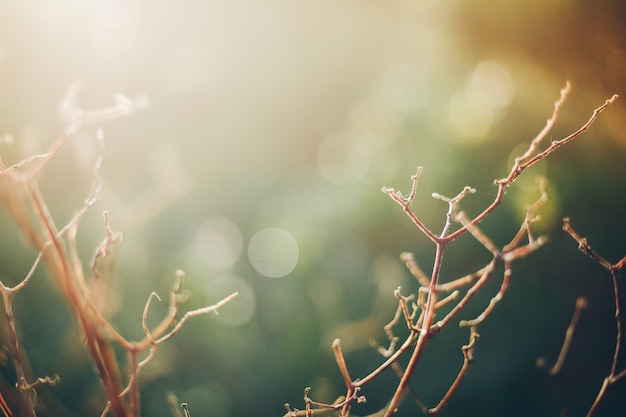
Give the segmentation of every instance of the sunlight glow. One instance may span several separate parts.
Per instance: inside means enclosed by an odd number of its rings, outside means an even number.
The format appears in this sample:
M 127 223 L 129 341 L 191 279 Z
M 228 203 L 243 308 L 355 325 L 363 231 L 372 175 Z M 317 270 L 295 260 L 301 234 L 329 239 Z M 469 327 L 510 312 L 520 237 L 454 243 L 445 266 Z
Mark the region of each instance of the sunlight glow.
M 464 88 L 458 91 L 452 98 L 449 105 L 449 117 L 453 126 L 467 138 L 476 139 L 484 138 L 491 128 L 494 122 L 498 120 L 515 95 L 515 84 L 507 68 L 502 64 L 496 61 L 485 60 L 479 63 L 471 73 Z
M 193 245 L 193 249 L 195 253 L 206 265 L 215 270 L 223 270 L 232 268 L 241 255 L 243 245 L 243 241 L 241 233 L 236 224 L 228 218 L 217 216 L 206 219 L 197 230 Z
M 459 132 L 468 137 L 479 137 L 483 136 L 488 132 L 492 125 L 494 117 L 492 108 L 484 104 L 475 96 L 471 90 L 464 89 L 456 93 L 452 98 L 449 105 L 449 114 L 451 123 Z
M 474 70 L 471 76 L 469 87 L 477 98 L 492 108 L 502 108 L 508 106 L 514 97 L 515 93 L 515 85 L 509 70 L 503 65 L 497 61 L 487 60 L 479 63 Z
M 325 179 L 334 184 L 339 185 L 350 185 L 356 183 L 364 177 L 368 170 L 371 158 L 371 153 L 368 144 L 351 135 L 345 134 L 335 134 L 326 138 L 320 145 L 318 149 L 317 160 L 317 164 L 319 171 Z
M 398 65 L 389 68 L 384 74 L 381 83 L 381 88 L 385 101 L 396 110 L 403 113 L 410 113 L 415 112 L 425 106 L 428 95 L 426 93 L 427 86 L 422 74 L 415 67 Z
M 131 48 L 135 41 L 138 32 L 137 11 L 139 5 L 139 1 L 122 1 L 118 0 L 105 3 L 100 5 L 97 12 L 94 12 L 94 20 L 91 29 L 91 37 L 92 49 L 102 56 L 107 57 L 115 57 L 122 54 Z

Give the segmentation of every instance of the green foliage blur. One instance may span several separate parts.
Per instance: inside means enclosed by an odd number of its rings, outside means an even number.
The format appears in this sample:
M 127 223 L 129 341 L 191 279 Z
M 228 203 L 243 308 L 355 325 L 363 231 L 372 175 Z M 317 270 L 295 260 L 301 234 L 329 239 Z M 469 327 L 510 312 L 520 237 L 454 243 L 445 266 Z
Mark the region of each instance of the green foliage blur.
M 106 234 L 102 212 L 108 209 L 112 228 L 125 236 L 114 252 L 114 277 L 106 307 L 114 325 L 129 339 L 142 338 L 141 314 L 152 290 L 166 298 L 178 268 L 186 271 L 185 287 L 193 294 L 184 309 L 206 306 L 237 289 L 242 295 L 218 314 L 193 318 L 176 337 L 163 345 L 141 375 L 143 416 L 173 416 L 167 400 L 168 392 L 188 404 L 192 416 L 283 416 L 286 402 L 303 410 L 303 389 L 310 385 L 312 398 L 330 403 L 346 392 L 329 346 L 339 336 L 353 377 L 365 376 L 383 360 L 367 342 L 387 343 L 382 328 L 393 316 L 397 303 L 391 292 L 400 285 L 406 295 L 418 287 L 397 257 L 404 251 L 413 252 L 422 268 L 429 273 L 435 248 L 380 189 L 386 186 L 408 192 L 417 165 L 425 167 L 413 208 L 434 231 L 441 231 L 447 207 L 430 194 L 456 195 L 466 184 L 478 189 L 462 203 L 474 215 L 494 199 L 493 180 L 507 175 L 513 157 L 542 129 L 566 80 L 574 86 L 548 141 L 559 139 L 574 131 L 613 93 L 621 96 L 585 134 L 524 174 L 506 196 L 504 204 L 480 226 L 497 244 L 505 244 L 517 230 L 526 206 L 538 197 L 535 176 L 548 178 L 550 198 L 535 229 L 551 239 L 543 249 L 514 264 L 512 285 L 506 297 L 483 325 L 470 372 L 441 415 L 446 416 L 584 416 L 610 367 L 615 337 L 610 275 L 577 251 L 575 243 L 560 230 L 565 215 L 593 247 L 613 262 L 626 255 L 626 9 L 620 1 L 474 1 L 399 0 L 383 1 L 188 0 L 122 1 L 0 1 L 0 153 L 6 165 L 45 151 L 64 127 L 57 108 L 68 86 L 80 79 L 83 87 L 77 98 L 85 110 L 111 106 L 117 94 L 150 98 L 151 108 L 105 126 L 104 192 L 79 227 L 79 247 L 87 270 L 93 251 Z M 43 268 L 14 300 L 18 331 L 31 377 L 59 374 L 61 382 L 38 390 L 39 416 L 99 416 L 105 402 L 76 325 Z M 39 181 L 58 225 L 66 223 L 86 197 L 92 177 L 96 132 L 88 128 L 71 141 Z M 451 383 L 463 361 L 460 346 L 467 343 L 467 331 L 453 325 L 431 342 L 412 383 L 427 404 L 434 407 Z M 8 285 L 24 278 L 36 255 L 20 237 L 5 208 L 0 210 L 0 280 Z M 465 235 L 446 252 L 442 277 L 449 280 L 479 269 L 489 260 L 489 252 Z M 562 376 L 554 380 L 536 362 L 554 363 L 579 295 L 590 298 Z M 362 390 L 368 401 L 353 408 L 354 415 L 368 415 L 382 408 L 392 395 L 398 378 L 390 371 Z M 15 383 L 4 319 L 0 324 L 0 393 Z M 624 416 L 626 392 L 623 382 L 610 393 L 601 416 Z M 474 319 L 500 286 L 496 278 L 461 316 Z M 156 324 L 167 307 L 154 302 L 147 323 Z M 406 399 L 397 416 L 419 416 L 419 409 Z

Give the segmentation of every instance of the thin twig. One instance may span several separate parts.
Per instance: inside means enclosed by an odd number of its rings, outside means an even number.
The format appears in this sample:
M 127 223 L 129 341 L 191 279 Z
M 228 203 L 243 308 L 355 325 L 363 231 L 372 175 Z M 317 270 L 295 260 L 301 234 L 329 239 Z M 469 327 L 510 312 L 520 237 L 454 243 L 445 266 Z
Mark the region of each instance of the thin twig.
M 448 210 L 446 214 L 446 218 L 444 226 L 441 233 L 438 238 L 442 239 L 445 238 L 451 225 L 454 212 L 456 212 L 456 207 L 459 202 L 468 194 L 477 192 L 475 189 L 468 186 L 465 186 L 463 190 L 455 197 L 449 198 L 437 193 L 433 193 L 432 196 L 433 198 L 441 200 L 448 204 Z
M 4 399 L 4 398 L 0 392 L 0 409 L 3 413 L 4 417 L 14 417 L 13 413 L 12 412 Z
M 400 256 L 400 260 L 405 263 L 408 269 L 411 273 L 418 281 L 422 286 L 428 287 L 430 283 L 430 280 L 418 265 L 413 254 L 409 252 L 403 252 Z
M 420 408 L 424 414 L 428 414 L 428 408 L 421 399 L 413 387 L 409 384 L 407 388 L 407 391 L 414 401 Z M 404 373 L 404 369 L 396 362 L 391 364 L 391 368 L 400 379 Z M 389 356 L 382 352 L 386 352 L 387 351 L 374 340 L 370 340 L 370 345 L 385 357 Z
M 459 323 L 459 327 L 476 326 L 483 322 L 487 317 L 493 310 L 497 304 L 497 303 L 501 301 L 509 286 L 510 280 L 512 273 L 510 266 L 505 263 L 505 268 L 501 285 L 499 291 L 491 299 L 487 307 L 475 319 L 471 320 L 461 320 Z
M 614 265 L 595 252 L 587 242 L 586 238 L 580 236 L 571 226 L 569 218 L 563 218 L 563 230 L 567 232 L 578 244 L 578 249 L 606 269 L 610 271 L 614 268 Z
M 8 326 L 10 346 L 13 363 L 17 378 L 16 386 L 25 400 L 27 406 L 25 412 L 26 416 L 31 417 L 35 417 L 34 406 L 34 398 L 32 388 L 28 383 L 24 371 L 21 352 L 15 324 L 12 303 L 13 297 L 17 290 L 7 287 L 0 282 L 0 293 L 1 291 Z
M 78 255 L 76 240 L 77 225 L 89 208 L 95 204 L 101 191 L 103 182 L 100 173 L 104 152 L 104 137 L 101 129 L 97 130 L 98 151 L 93 166 L 94 179 L 89 192 L 83 204 L 67 224 L 58 229 L 38 186 L 38 179 L 51 160 L 69 140 L 82 128 L 100 124 L 129 114 L 147 105 L 147 99 L 132 100 L 120 95 L 115 96 L 115 105 L 104 110 L 84 111 L 76 106 L 77 84 L 69 91 L 62 103 L 63 110 L 67 123 L 66 129 L 47 152 L 32 156 L 6 168 L 0 159 L 0 186 L 5 200 L 19 227 L 32 245 L 38 250 L 38 255 L 25 278 L 13 288 L 7 287 L 0 283 L 11 335 L 11 345 L 18 381 L 17 386 L 27 398 L 28 408 L 24 413 L 29 416 L 34 416 L 32 396 L 36 385 L 55 382 L 53 378 L 40 378 L 29 384 L 24 374 L 11 303 L 13 295 L 27 284 L 43 258 L 47 264 L 55 281 L 72 309 L 84 336 L 84 341 L 99 375 L 108 401 L 102 413 L 105 417 L 111 410 L 117 417 L 140 416 L 137 379 L 141 369 L 154 357 L 157 345 L 174 336 L 191 317 L 216 311 L 238 294 L 232 294 L 214 305 L 190 311 L 177 321 L 179 307 L 185 299 L 180 294 L 183 273 L 179 273 L 179 281 L 172 292 L 168 313 L 152 331 L 147 328 L 146 319 L 151 297 L 146 304 L 142 324 L 146 337 L 138 342 L 128 342 L 111 324 L 93 302 L 93 290 L 98 278 L 97 261 L 109 255 L 110 245 L 119 241 L 122 235 L 112 231 L 106 211 L 105 215 L 106 237 L 95 253 L 91 263 L 94 278 L 90 290 L 85 279 L 82 263 Z M 123 384 L 118 361 L 112 343 L 118 343 L 129 355 L 130 373 L 126 387 L 122 389 Z M 138 355 L 149 347 L 149 352 L 143 360 L 138 361 Z M 11 412 L 3 409 L 5 415 Z
M 190 417 L 190 414 L 188 410 L 188 404 L 186 403 L 182 403 L 181 405 L 184 410 L 185 416 L 186 417 Z
M 427 411 L 429 415 L 437 415 L 449 400 L 458 387 L 461 381 L 466 374 L 473 359 L 473 350 L 479 336 L 474 325 L 470 329 L 470 334 L 469 341 L 467 345 L 462 346 L 462 351 L 464 358 L 464 362 L 455 379 L 444 396 L 437 405 L 437 406 Z
M 432 336 L 438 333 L 457 315 L 488 281 L 496 267 L 498 258 L 494 258 L 487 266 L 486 268 L 483 268 L 484 271 L 480 278 L 470 287 L 464 296 L 453 308 L 446 316 L 431 326 L 430 331 Z
M 406 198 L 398 191 L 392 188 L 383 187 L 381 191 L 387 194 L 395 201 L 402 206 L 405 213 L 422 232 L 434 242 L 438 239 L 436 235 L 427 228 L 411 209 L 410 205 L 413 201 L 416 195 L 417 183 L 424 167 L 418 167 L 416 173 L 411 177 L 412 183 L 411 193 Z
M 587 299 L 581 295 L 576 302 L 576 307 L 569 325 L 566 331 L 564 341 L 561 350 L 555 363 L 548 373 L 552 376 L 556 376 L 561 372 L 572 342 L 574 333 L 580 319 L 582 312 L 587 306 Z
M 617 264 L 612 264 L 607 260 L 592 249 L 585 238 L 580 236 L 572 227 L 568 218 L 563 218 L 563 230 L 567 232 L 578 244 L 578 249 L 584 253 L 600 265 L 609 270 L 612 279 L 613 287 L 615 311 L 614 315 L 616 323 L 616 339 L 613 357 L 609 374 L 605 378 L 599 391 L 592 405 L 587 414 L 587 417 L 592 417 L 597 412 L 604 400 L 607 390 L 626 375 L 626 369 L 618 374 L 617 368 L 622 342 L 623 332 L 622 327 L 620 302 L 621 298 L 620 281 L 620 271 L 624 263 L 625 256 Z
M 555 102 L 553 112 L 546 125 L 530 143 L 526 151 L 516 158 L 507 177 L 494 181 L 497 191 L 493 201 L 477 215 L 470 219 L 458 210 L 459 201 L 474 190 L 466 186 L 457 196 L 450 198 L 434 193 L 433 197 L 448 203 L 448 209 L 442 232 L 438 235 L 432 232 L 415 213 L 411 207 L 417 195 L 417 183 L 424 169 L 420 166 L 411 178 L 411 190 L 406 196 L 392 188 L 381 189 L 400 205 L 405 213 L 417 228 L 435 244 L 436 251 L 430 277 L 426 276 L 410 253 L 402 253 L 401 259 L 412 274 L 422 286 L 417 293 L 417 300 L 410 311 L 409 297 L 401 296 L 399 287 L 394 293 L 399 302 L 395 315 L 385 330 L 391 346 L 386 350 L 375 344 L 378 351 L 387 359 L 380 366 L 363 378 L 352 381 L 338 339 L 333 344 L 333 350 L 341 373 L 348 388 L 348 393 L 339 415 L 344 416 L 348 414 L 348 407 L 357 389 L 368 383 L 389 367 L 401 372 L 400 380 L 389 403 L 380 414 L 389 417 L 396 413 L 404 392 L 411 392 L 410 380 L 429 341 L 451 321 L 484 286 L 501 260 L 504 264 L 504 273 L 502 283 L 498 292 L 479 316 L 473 320 L 460 321 L 462 325 L 471 326 L 470 342 L 463 347 L 464 361 L 463 367 L 439 404 L 430 412 L 437 413 L 448 400 L 465 374 L 472 359 L 473 347 L 478 336 L 475 326 L 483 321 L 493 310 L 496 304 L 501 300 L 510 284 L 512 262 L 533 252 L 547 240 L 543 237 L 535 238 L 529 225 L 539 217 L 535 213 L 547 199 L 544 183 L 540 183 L 541 197 L 527 209 L 526 218 L 511 241 L 501 249 L 476 226 L 500 205 L 508 189 L 522 172 L 568 142 L 579 136 L 588 129 L 602 111 L 617 99 L 615 95 L 595 110 L 589 120 L 573 133 L 563 139 L 553 142 L 543 151 L 539 151 L 539 147 L 554 125 L 571 88 L 569 81 L 560 92 L 560 98 Z M 492 260 L 484 267 L 473 273 L 447 283 L 440 282 L 443 255 L 447 245 L 466 232 L 470 232 L 493 256 Z M 457 289 L 470 285 L 465 294 L 440 321 L 434 322 L 435 314 L 438 308 L 457 297 Z M 410 333 L 400 346 L 395 349 L 399 340 L 393 333 L 392 329 L 400 320 L 400 316 L 404 317 Z M 306 390 L 305 397 L 307 408 L 304 413 L 292 412 L 287 405 L 288 416 L 312 414 L 311 403 Z M 397 362 L 398 358 L 412 349 L 406 368 L 401 369 Z M 460 220 L 461 228 L 450 232 L 452 219 Z M 441 300 L 440 293 L 456 291 Z M 525 245 L 520 244 L 525 236 L 529 239 Z M 619 266 L 626 264 L 626 256 L 620 261 Z

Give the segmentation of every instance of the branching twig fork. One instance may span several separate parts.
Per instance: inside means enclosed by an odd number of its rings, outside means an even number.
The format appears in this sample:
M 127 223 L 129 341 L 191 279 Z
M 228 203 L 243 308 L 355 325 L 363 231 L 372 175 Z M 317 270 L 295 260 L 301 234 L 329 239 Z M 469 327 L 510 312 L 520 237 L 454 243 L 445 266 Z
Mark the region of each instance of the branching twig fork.
M 437 413 L 456 389 L 471 360 L 471 352 L 477 337 L 475 326 L 482 322 L 491 312 L 509 287 L 512 262 L 533 252 L 546 241 L 543 237 L 535 238 L 529 225 L 538 218 L 535 213 L 547 199 L 544 182 L 540 182 L 541 197 L 528 208 L 526 217 L 515 236 L 501 250 L 476 226 L 499 206 L 508 189 L 522 172 L 586 131 L 602 111 L 617 99 L 616 94 L 595 110 L 588 120 L 577 130 L 563 139 L 554 141 L 543 151 L 539 151 L 539 147 L 554 125 L 571 88 L 569 81 L 561 91 L 559 99 L 554 103 L 554 110 L 546 125 L 530 143 L 526 151 L 515 160 L 507 177 L 494 181 L 498 191 L 492 202 L 476 216 L 470 219 L 457 209 L 459 201 L 474 190 L 467 186 L 455 197 L 449 198 L 436 194 L 432 196 L 449 204 L 444 226 L 440 234 L 433 233 L 415 213 L 411 206 L 417 195 L 417 183 L 423 171 L 421 166 L 411 178 L 411 190 L 407 196 L 390 188 L 381 189 L 399 205 L 418 229 L 434 243 L 436 249 L 430 278 L 418 266 L 412 254 L 404 252 L 400 258 L 422 286 L 418 293 L 417 307 L 422 311 L 415 322 L 415 309 L 410 313 L 406 297 L 400 296 L 399 289 L 395 292 L 400 304 L 393 320 L 384 328 L 390 341 L 390 348 L 383 351 L 386 361 L 365 377 L 356 381 L 351 379 L 338 339 L 332 344 L 336 359 L 348 389 L 347 399 L 340 415 L 347 415 L 349 402 L 356 389 L 361 387 L 373 379 L 389 366 L 397 370 L 396 361 L 401 355 L 412 349 L 411 355 L 394 394 L 384 413 L 384 417 L 390 417 L 396 412 L 403 393 L 410 388 L 409 382 L 428 342 L 464 308 L 472 297 L 485 285 L 500 261 L 504 263 L 504 272 L 500 289 L 480 315 L 472 320 L 462 320 L 459 324 L 471 327 L 470 342 L 463 349 L 465 359 L 463 367 L 438 406 L 432 409 L 431 413 Z M 440 275 L 443 256 L 446 246 L 464 232 L 470 232 L 493 256 L 492 260 L 484 267 L 473 273 L 447 283 L 440 283 Z M 470 284 L 467 291 L 444 318 L 435 322 L 435 312 L 443 303 L 454 299 L 456 292 L 440 301 L 439 296 L 441 292 L 454 290 Z M 392 349 L 398 341 L 391 329 L 399 320 L 400 315 L 404 316 L 409 329 L 409 334 L 397 351 Z M 459 221 L 462 225 L 454 231 L 450 230 L 453 219 Z M 618 263 L 620 267 L 626 263 L 626 257 Z M 521 244 L 525 235 L 528 243 Z
M 604 379 L 600 389 L 592 405 L 587 414 L 587 417 L 591 417 L 596 414 L 604 400 L 608 389 L 626 377 L 626 369 L 618 373 L 617 368 L 622 347 L 623 330 L 621 318 L 621 313 L 620 302 L 621 298 L 620 279 L 620 273 L 621 269 L 626 262 L 626 256 L 616 263 L 612 264 L 605 258 L 593 250 L 588 243 L 586 238 L 580 236 L 572 227 L 569 218 L 563 218 L 563 230 L 567 232 L 578 244 L 578 249 L 610 272 L 612 280 L 615 311 L 614 315 L 616 324 L 616 338 L 614 352 L 609 374 Z M 566 338 L 566 344 L 569 339 Z

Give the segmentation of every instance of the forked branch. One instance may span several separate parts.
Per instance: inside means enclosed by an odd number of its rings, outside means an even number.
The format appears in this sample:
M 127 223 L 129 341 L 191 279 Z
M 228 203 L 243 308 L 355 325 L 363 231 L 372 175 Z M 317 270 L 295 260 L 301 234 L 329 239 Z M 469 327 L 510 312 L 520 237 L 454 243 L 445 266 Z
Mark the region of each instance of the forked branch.
M 30 270 L 24 279 L 13 288 L 0 283 L 0 287 L 9 326 L 11 350 L 18 381 L 17 385 L 28 405 L 21 413 L 31 417 L 35 416 L 33 404 L 34 387 L 39 384 L 55 382 L 50 378 L 40 378 L 29 384 L 24 373 L 12 307 L 12 297 L 28 283 L 42 260 L 46 263 L 54 280 L 72 311 L 82 331 L 85 344 L 101 380 L 108 401 L 102 415 L 112 412 L 119 417 L 140 416 L 137 381 L 140 370 L 153 358 L 157 346 L 175 335 L 191 317 L 214 312 L 235 297 L 236 293 L 225 298 L 214 305 L 190 311 L 178 319 L 179 308 L 184 300 L 180 294 L 183 278 L 182 272 L 178 272 L 178 281 L 172 292 L 168 313 L 154 329 L 148 330 L 146 317 L 152 296 L 147 300 L 142 323 L 146 337 L 137 342 L 127 341 L 111 324 L 95 303 L 96 286 L 100 273 L 97 268 L 99 260 L 108 256 L 111 245 L 121 240 L 121 235 L 111 229 L 107 213 L 105 212 L 106 237 L 96 251 L 90 265 L 93 276 L 89 284 L 77 249 L 76 236 L 77 226 L 87 210 L 95 204 L 102 188 L 100 172 L 104 151 L 104 136 L 101 128 L 97 128 L 96 135 L 98 150 L 93 167 L 93 182 L 84 203 L 65 226 L 58 228 L 39 189 L 38 180 L 44 170 L 60 150 L 79 130 L 89 126 L 96 126 L 129 114 L 148 105 L 146 99 L 132 100 L 122 95 L 116 95 L 114 106 L 102 110 L 84 111 L 76 106 L 76 96 L 79 87 L 73 86 L 61 105 L 67 128 L 47 152 L 29 157 L 6 168 L 0 159 L 0 196 L 7 205 L 16 223 L 38 254 Z M 130 356 L 128 383 L 124 382 L 114 348 L 113 343 L 119 344 Z M 138 361 L 138 354 L 149 349 L 148 355 L 142 360 Z M 7 414 L 7 406 L 1 408 Z
M 412 222 L 436 247 L 430 277 L 421 269 L 411 253 L 402 253 L 401 259 L 421 286 L 413 303 L 413 295 L 401 296 L 399 287 L 394 293 L 399 303 L 394 317 L 384 330 L 389 341 L 389 348 L 383 348 L 376 342 L 371 343 L 386 360 L 363 378 L 352 380 L 338 339 L 332 346 L 338 366 L 348 391 L 342 406 L 337 408 L 340 416 L 349 415 L 349 405 L 356 393 L 390 366 L 398 373 L 400 380 L 390 401 L 380 415 L 390 417 L 397 412 L 401 399 L 405 392 L 409 392 L 425 414 L 437 414 L 459 385 L 473 358 L 473 349 L 478 335 L 476 327 L 488 317 L 509 288 L 513 262 L 528 255 L 536 250 L 546 241 L 546 237 L 535 237 L 531 229 L 531 224 L 538 219 L 537 211 L 548 199 L 544 180 L 539 183 L 540 196 L 537 201 L 528 207 L 526 216 L 518 231 L 508 243 L 502 246 L 496 244 L 480 230 L 478 224 L 495 210 L 501 203 L 507 190 L 525 170 L 587 131 L 602 111 L 617 100 L 616 94 L 594 110 L 588 121 L 567 137 L 552 142 L 542 151 L 540 147 L 554 125 L 571 88 L 569 81 L 560 92 L 560 97 L 554 104 L 554 109 L 545 126 L 529 144 L 526 150 L 516 158 L 507 177 L 493 181 L 497 188 L 496 196 L 479 214 L 471 218 L 460 210 L 460 201 L 475 190 L 467 186 L 455 197 L 446 197 L 436 193 L 431 196 L 448 204 L 444 225 L 440 233 L 433 232 L 413 210 L 412 205 L 417 197 L 418 181 L 424 169 L 420 166 L 411 178 L 411 191 L 406 195 L 392 188 L 385 188 L 381 190 L 400 206 Z M 481 314 L 470 320 L 459 320 L 459 325 L 470 327 L 470 342 L 463 347 L 464 363 L 457 376 L 437 406 L 429 410 L 421 401 L 410 385 L 410 380 L 429 341 L 456 318 L 474 296 L 482 290 L 500 263 L 504 268 L 501 286 Z M 467 231 L 491 253 L 492 259 L 483 267 L 460 278 L 447 282 L 442 282 L 441 273 L 442 259 L 447 245 Z M 409 331 L 403 342 L 393 333 L 393 327 L 401 322 L 403 317 Z M 435 321 L 437 309 L 453 303 L 445 317 Z M 397 361 L 402 355 L 411 353 L 404 370 Z M 626 263 L 626 257 L 617 264 L 612 266 L 614 271 Z M 310 415 L 312 402 L 308 401 L 305 415 Z M 460 225 L 455 229 L 451 228 L 454 222 Z M 442 296 L 443 292 L 452 292 L 447 296 Z M 460 292 L 463 288 L 467 288 L 462 296 Z M 623 373 L 618 375 L 611 376 L 623 377 Z
M 578 244 L 578 249 L 610 272 L 612 278 L 615 310 L 614 314 L 616 325 L 616 338 L 613 357 L 609 374 L 604 379 L 601 387 L 591 407 L 588 412 L 587 417 L 591 417 L 596 414 L 604 400 L 608 389 L 619 382 L 626 377 L 626 368 L 619 373 L 617 368 L 622 347 L 623 331 L 620 303 L 621 298 L 620 279 L 620 273 L 622 268 L 626 263 L 626 256 L 622 257 L 619 261 L 613 264 L 605 258 L 593 250 L 585 238 L 580 236 L 571 226 L 569 218 L 563 218 L 563 230 L 567 232 Z M 571 335 L 566 334 L 566 337 L 563 350 L 567 351 L 564 346 L 570 343 Z M 575 325 L 575 320 L 578 320 L 576 313 L 572 321 L 573 325 L 568 328 L 568 333 L 570 333 L 570 328 Z M 555 368 L 564 360 L 560 356 Z

